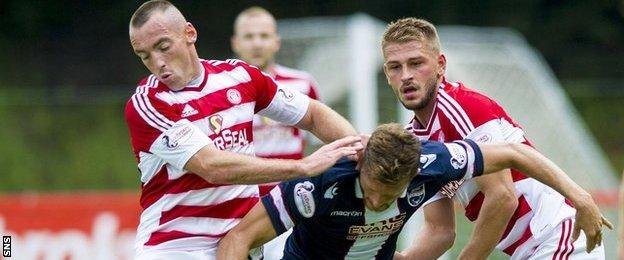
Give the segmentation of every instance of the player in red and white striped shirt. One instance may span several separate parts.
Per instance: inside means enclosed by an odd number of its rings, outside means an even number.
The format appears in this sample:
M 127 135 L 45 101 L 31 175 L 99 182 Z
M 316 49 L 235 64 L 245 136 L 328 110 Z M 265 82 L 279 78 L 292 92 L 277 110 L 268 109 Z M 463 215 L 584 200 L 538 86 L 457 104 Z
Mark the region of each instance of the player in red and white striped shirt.
M 289 68 L 276 64 L 274 58 L 280 47 L 280 38 L 278 34 L 276 21 L 272 14 L 262 7 L 250 7 L 239 13 L 234 22 L 234 33 L 231 39 L 231 48 L 239 58 L 272 76 L 278 85 L 284 88 L 303 93 L 313 99 L 318 100 L 315 80 L 306 72 Z M 267 117 L 256 115 L 253 120 L 254 146 L 256 156 L 265 158 L 288 159 L 303 159 L 305 142 L 304 137 L 305 132 L 295 127 L 274 121 Z M 264 184 L 259 187 L 261 196 L 268 193 L 276 184 Z
M 602 224 L 575 222 L 575 208 L 557 192 L 518 171 L 512 170 L 510 174 L 499 174 L 490 178 L 449 184 L 425 206 L 425 225 L 414 245 L 405 252 L 397 254 L 397 258 L 404 257 L 411 259 L 435 259 L 454 244 L 454 221 L 451 197 L 457 198 L 465 208 L 467 218 L 477 222 L 472 238 L 460 255 L 460 259 L 485 259 L 495 247 L 516 259 L 604 259 L 604 248 L 600 245 L 601 237 L 600 228 Z M 413 18 L 405 18 L 390 24 L 384 33 L 382 47 L 385 61 L 384 68 L 388 81 L 400 102 L 415 113 L 414 118 L 406 127 L 422 140 L 433 140 L 445 142 L 470 138 L 478 142 L 508 142 L 521 143 L 531 146 L 523 131 L 495 101 L 458 83 L 447 82 L 444 77 L 447 58 L 440 52 L 440 46 L 435 27 L 427 21 Z M 574 242 L 573 235 L 573 228 L 591 227 Z
M 256 184 L 319 174 L 331 166 L 341 157 L 355 154 L 361 147 L 358 137 L 344 137 L 357 134 L 352 126 L 342 117 L 327 107 L 297 92 L 278 86 L 271 77 L 256 68 L 238 60 L 199 60 L 194 44 L 197 38 L 197 31 L 172 4 L 166 1 L 149 1 L 140 6 L 131 18 L 129 31 L 132 47 L 152 74 L 140 82 L 135 93 L 128 101 L 125 112 L 133 149 L 141 176 L 142 188 L 140 203 L 143 209 L 137 233 L 136 246 L 138 259 L 214 259 L 218 242 L 249 210 L 258 200 L 258 189 Z M 302 160 L 271 160 L 252 157 L 254 148 L 252 118 L 255 113 L 270 117 L 275 120 L 307 129 L 326 142 L 335 141 Z

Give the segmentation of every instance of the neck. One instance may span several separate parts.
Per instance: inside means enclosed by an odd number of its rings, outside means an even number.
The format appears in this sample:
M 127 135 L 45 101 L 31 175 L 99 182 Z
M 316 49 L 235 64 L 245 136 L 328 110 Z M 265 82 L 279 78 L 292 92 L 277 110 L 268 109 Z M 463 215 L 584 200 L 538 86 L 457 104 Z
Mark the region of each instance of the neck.
M 270 61 L 262 68 L 260 69 L 264 72 L 267 73 L 272 76 L 276 76 L 274 74 L 275 63 L 274 61 Z

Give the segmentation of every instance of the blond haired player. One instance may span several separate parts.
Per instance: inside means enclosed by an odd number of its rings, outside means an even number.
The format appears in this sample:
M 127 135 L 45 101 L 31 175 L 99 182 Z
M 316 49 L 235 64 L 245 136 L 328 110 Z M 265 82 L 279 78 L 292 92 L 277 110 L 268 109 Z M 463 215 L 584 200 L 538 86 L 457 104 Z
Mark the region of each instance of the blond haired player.
M 522 144 L 477 144 L 469 139 L 447 143 L 428 141 L 421 142 L 399 124 L 386 124 L 378 127 L 370 138 L 359 169 L 353 161 L 342 160 L 324 174 L 316 177 L 295 180 L 281 183 L 262 199 L 239 224 L 228 233 L 219 246 L 219 258 L 224 260 L 245 259 L 250 248 L 257 246 L 292 227 L 293 231 L 288 239 L 283 259 L 370 259 L 385 260 L 401 258 L 400 254 L 395 254 L 397 238 L 406 221 L 430 198 L 443 186 L 453 180 L 465 180 L 492 173 L 508 167 L 521 169 L 566 195 L 579 206 L 578 218 L 584 232 L 599 230 L 602 223 L 609 224 L 601 215 L 598 208 L 587 192 L 574 183 L 561 169 L 530 147 Z M 424 259 L 413 256 L 407 259 Z
M 415 241 L 415 246 L 403 253 L 410 259 L 436 259 L 453 244 L 455 233 L 452 202 L 449 198 L 457 198 L 464 208 L 466 217 L 476 223 L 471 239 L 460 254 L 460 259 L 485 259 L 495 247 L 515 259 L 604 259 L 601 231 L 593 230 L 580 234 L 575 217 L 576 210 L 572 204 L 556 191 L 515 169 L 509 174 L 496 174 L 479 179 L 453 182 L 446 186 L 424 206 L 425 226 Z M 435 26 L 423 19 L 406 18 L 390 23 L 383 35 L 382 48 L 384 59 L 384 72 L 393 91 L 403 106 L 414 112 L 414 118 L 406 127 L 420 139 L 447 142 L 468 138 L 483 143 L 499 142 L 520 143 L 531 146 L 522 129 L 494 100 L 469 88 L 460 82 L 450 82 L 445 77 L 447 57 L 441 52 L 440 43 Z
M 129 26 L 129 38 L 134 51 L 151 74 L 141 81 L 126 106 L 125 114 L 142 184 L 140 203 L 142 211 L 135 244 L 138 259 L 214 259 L 218 242 L 251 208 L 259 199 L 257 184 L 320 174 L 343 156 L 354 155 L 362 147 L 354 129 L 346 120 L 328 107 L 297 92 L 278 86 L 271 77 L 256 68 L 238 60 L 204 60 L 199 58 L 195 48 L 198 32 L 176 7 L 166 1 L 147 1 L 133 13 Z M 311 155 L 300 160 L 272 160 L 253 157 L 254 149 L 252 118 L 257 113 L 275 120 L 309 130 L 324 141 L 333 143 L 324 146 Z

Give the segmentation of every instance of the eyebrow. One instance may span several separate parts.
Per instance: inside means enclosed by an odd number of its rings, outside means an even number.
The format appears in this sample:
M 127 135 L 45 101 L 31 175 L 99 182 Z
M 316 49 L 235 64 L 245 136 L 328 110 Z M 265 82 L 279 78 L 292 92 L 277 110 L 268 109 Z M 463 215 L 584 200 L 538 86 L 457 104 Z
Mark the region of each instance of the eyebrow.
M 172 40 L 167 37 L 163 36 L 164 37 L 159 38 L 157 42 L 152 45 L 152 48 L 156 48 L 159 45 L 164 42 L 170 41 Z M 146 52 L 143 50 L 135 50 L 135 52 L 137 55 Z
M 171 41 L 168 37 L 161 37 L 157 42 L 152 45 L 152 48 L 156 48 L 159 45 L 164 42 Z

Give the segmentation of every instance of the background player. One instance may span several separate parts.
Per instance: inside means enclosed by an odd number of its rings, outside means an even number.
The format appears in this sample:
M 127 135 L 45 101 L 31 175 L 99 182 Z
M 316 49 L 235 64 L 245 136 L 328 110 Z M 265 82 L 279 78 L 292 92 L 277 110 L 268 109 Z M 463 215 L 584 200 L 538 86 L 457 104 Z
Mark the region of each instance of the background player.
M 271 77 L 241 61 L 200 60 L 194 45 L 199 33 L 172 4 L 166 1 L 148 1 L 139 7 L 132 16 L 129 27 L 129 35 L 133 50 L 152 74 L 140 82 L 135 94 L 128 101 L 125 112 L 133 149 L 141 175 L 142 189 L 140 203 L 143 209 L 137 233 L 136 246 L 138 259 L 214 259 L 217 243 L 248 211 L 258 200 L 258 189 L 256 184 L 319 174 L 332 165 L 342 156 L 355 154 L 361 146 L 351 146 L 359 141 L 359 137 L 346 137 L 321 148 L 315 153 L 301 160 L 271 160 L 252 157 L 253 149 L 252 117 L 257 112 L 273 119 L 309 130 L 322 140 L 328 142 L 357 133 L 347 121 L 328 107 L 297 92 L 277 86 Z
M 242 11 L 236 18 L 234 24 L 234 32 L 231 38 L 231 47 L 237 56 L 246 62 L 257 67 L 264 72 L 270 75 L 280 87 L 294 91 L 298 91 L 314 100 L 318 99 L 315 80 L 308 73 L 289 68 L 276 64 L 275 57 L 280 47 L 280 37 L 278 33 L 276 20 L 266 9 L 259 7 L 251 7 Z M 256 156 L 265 158 L 284 159 L 303 159 L 305 142 L 304 137 L 305 132 L 295 127 L 274 121 L 265 116 L 255 115 L 253 119 L 254 147 Z M 277 259 L 281 258 L 287 233 L 264 245 L 264 258 L 269 259 Z M 260 196 L 267 194 L 277 183 L 266 183 L 259 185 Z
M 603 246 L 599 246 L 591 255 L 584 253 L 591 251 L 595 241 L 585 241 L 584 235 L 574 242 L 571 238 L 575 211 L 571 204 L 555 191 L 518 171 L 512 169 L 511 174 L 503 174 L 449 184 L 424 207 L 425 225 L 412 250 L 404 253 L 414 259 L 436 259 L 452 246 L 455 235 L 454 228 L 453 203 L 447 198 L 456 197 L 465 208 L 465 216 L 476 224 L 472 237 L 459 256 L 463 259 L 486 259 L 495 246 L 515 259 L 544 257 L 558 259 L 567 257 L 580 258 L 604 258 Z M 446 58 L 440 51 L 440 44 L 435 26 L 423 19 L 407 18 L 392 22 L 384 33 L 382 43 L 385 75 L 399 101 L 408 109 L 414 111 L 414 118 L 406 127 L 422 140 L 450 141 L 471 138 L 479 142 L 507 142 L 531 145 L 524 135 L 523 131 L 495 101 L 482 94 L 467 88 L 461 83 L 452 83 L 445 80 Z M 595 234 L 586 234 L 591 238 Z
M 397 237 L 405 222 L 423 203 L 433 196 L 439 189 L 450 181 L 468 179 L 510 167 L 518 168 L 547 183 L 568 196 L 579 206 L 577 227 L 593 234 L 600 230 L 602 223 L 611 226 L 601 215 L 598 208 L 589 194 L 577 185 L 557 166 L 528 146 L 517 144 L 478 145 L 470 140 L 445 143 L 426 141 L 422 143 L 398 124 L 382 125 L 373 133 L 367 146 L 360 171 L 356 170 L 356 162 L 342 161 L 321 176 L 285 182 L 272 190 L 221 242 L 219 249 L 219 259 L 244 259 L 249 249 L 259 245 L 294 226 L 293 233 L 289 236 L 284 254 L 284 259 L 392 259 L 395 253 Z
M 316 100 L 318 99 L 316 84 L 312 76 L 305 72 L 289 68 L 276 64 L 275 57 L 280 47 L 280 37 L 277 31 L 277 25 L 274 16 L 262 7 L 251 7 L 242 11 L 236 18 L 234 25 L 234 33 L 231 39 L 231 48 L 239 58 L 251 65 L 255 66 L 272 77 L 280 87 L 294 91 L 298 91 Z M 277 122 L 265 117 L 257 115 L 253 118 L 254 148 L 256 156 L 266 158 L 289 159 L 301 159 L 304 155 L 304 131 L 292 126 Z M 276 184 L 261 184 L 259 188 L 261 196 L 267 193 Z

